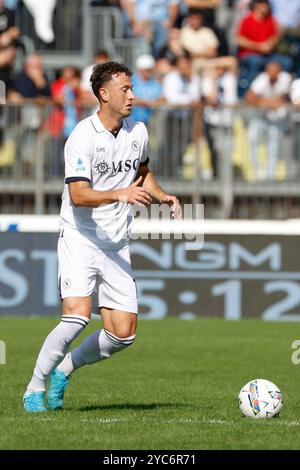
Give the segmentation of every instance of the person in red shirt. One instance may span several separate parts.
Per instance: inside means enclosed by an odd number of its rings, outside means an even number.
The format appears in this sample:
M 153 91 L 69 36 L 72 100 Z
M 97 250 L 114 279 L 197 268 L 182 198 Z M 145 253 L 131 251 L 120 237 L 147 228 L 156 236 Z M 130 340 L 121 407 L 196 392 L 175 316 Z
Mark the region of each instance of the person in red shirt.
M 80 91 L 79 87 L 80 86 L 76 87 L 76 80 L 79 85 L 80 79 L 80 73 L 75 67 L 71 66 L 67 66 L 62 69 L 61 75 L 55 80 L 51 83 L 50 87 L 51 93 L 51 97 L 54 105 L 49 116 L 49 118 L 46 122 L 45 126 L 50 135 L 55 139 L 59 139 L 63 137 L 63 133 L 65 122 L 65 115 L 64 104 L 66 104 L 66 88 L 71 87 L 74 91 L 75 95 L 80 99 Z
M 76 68 L 72 66 L 67 66 L 63 68 L 59 78 L 52 82 L 50 86 L 51 90 L 51 95 L 54 100 L 58 97 L 57 96 L 61 94 L 63 87 L 71 81 L 76 75 Z
M 271 12 L 271 8 L 269 0 L 253 0 L 250 5 L 250 13 L 243 18 L 238 28 L 237 36 L 238 54 L 240 61 L 240 66 L 239 95 L 243 96 L 248 87 L 254 79 L 265 67 L 269 62 L 278 62 L 285 71 L 291 72 L 294 63 L 290 57 L 275 53 L 275 49 L 279 38 L 279 31 L 277 23 Z

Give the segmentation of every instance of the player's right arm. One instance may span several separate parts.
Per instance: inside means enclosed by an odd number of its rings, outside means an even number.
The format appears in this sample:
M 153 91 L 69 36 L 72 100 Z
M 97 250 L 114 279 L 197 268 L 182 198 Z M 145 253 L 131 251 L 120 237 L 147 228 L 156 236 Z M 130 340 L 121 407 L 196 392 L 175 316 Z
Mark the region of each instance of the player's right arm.
M 142 177 L 140 177 L 132 184 L 127 188 L 108 191 L 100 191 L 94 190 L 90 187 L 90 183 L 87 181 L 81 181 L 71 182 L 68 184 L 70 197 L 73 204 L 77 207 L 86 207 L 95 208 L 101 205 L 114 203 L 119 201 L 134 204 L 149 205 L 152 199 L 148 192 L 144 188 L 138 185 L 142 182 Z

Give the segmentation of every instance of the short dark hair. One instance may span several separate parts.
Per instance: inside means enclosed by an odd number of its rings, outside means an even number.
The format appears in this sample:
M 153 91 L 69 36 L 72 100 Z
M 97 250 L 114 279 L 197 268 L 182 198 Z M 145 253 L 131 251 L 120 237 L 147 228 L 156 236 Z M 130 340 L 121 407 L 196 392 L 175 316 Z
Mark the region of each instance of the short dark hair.
M 188 10 L 186 17 L 187 15 L 187 17 L 196 15 L 202 18 L 203 18 L 204 14 L 202 10 L 192 7 L 191 6 Z
M 271 12 L 271 6 L 269 0 L 253 0 L 251 1 L 249 6 L 250 10 L 254 10 L 252 9 L 258 4 L 266 4 L 270 7 L 269 8 Z
M 116 62 L 111 61 L 101 64 L 95 65 L 91 76 L 90 81 L 94 95 L 99 99 L 99 90 L 103 85 L 103 84 L 112 80 L 113 75 L 118 75 L 124 72 L 128 76 L 132 77 L 132 72 L 128 67 L 123 64 Z

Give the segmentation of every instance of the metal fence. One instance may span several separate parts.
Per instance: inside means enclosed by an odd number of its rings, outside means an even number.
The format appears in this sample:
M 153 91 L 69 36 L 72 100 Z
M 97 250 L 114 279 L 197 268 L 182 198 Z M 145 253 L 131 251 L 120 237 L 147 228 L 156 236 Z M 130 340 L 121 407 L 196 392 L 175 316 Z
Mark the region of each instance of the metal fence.
M 274 115 L 268 111 L 251 108 L 223 109 L 177 109 L 164 107 L 153 110 L 149 125 L 151 167 L 159 180 L 168 191 L 195 202 L 209 198 L 216 201 L 216 216 L 228 217 L 235 213 L 239 217 L 248 217 L 252 210 L 262 210 L 266 198 L 286 201 L 271 217 L 288 217 L 287 204 L 292 205 L 292 215 L 299 217 L 300 181 L 300 114 L 297 109 L 283 108 Z M 64 173 L 63 150 L 65 139 L 60 109 L 54 106 L 44 107 L 27 104 L 20 107 L 9 105 L 1 108 L 0 183 L 0 204 L 2 213 L 58 213 Z M 88 108 L 80 111 L 80 120 L 92 112 Z M 236 211 L 240 199 L 245 203 L 240 212 Z

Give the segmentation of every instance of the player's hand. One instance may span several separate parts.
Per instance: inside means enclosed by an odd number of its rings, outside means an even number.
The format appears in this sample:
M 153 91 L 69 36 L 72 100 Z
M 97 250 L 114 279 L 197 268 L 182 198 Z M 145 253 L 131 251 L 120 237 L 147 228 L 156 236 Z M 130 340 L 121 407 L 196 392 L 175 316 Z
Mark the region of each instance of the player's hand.
M 127 188 L 119 191 L 119 199 L 121 202 L 125 202 L 133 204 L 137 204 L 145 206 L 150 204 L 152 201 L 152 199 L 150 195 L 143 187 L 139 186 L 143 179 L 141 175 L 136 181 Z
M 171 209 L 171 215 L 173 219 L 177 220 L 181 220 L 182 218 L 182 210 L 178 199 L 174 196 L 173 196 L 166 194 L 161 199 L 161 203 L 165 203 L 168 204 Z

